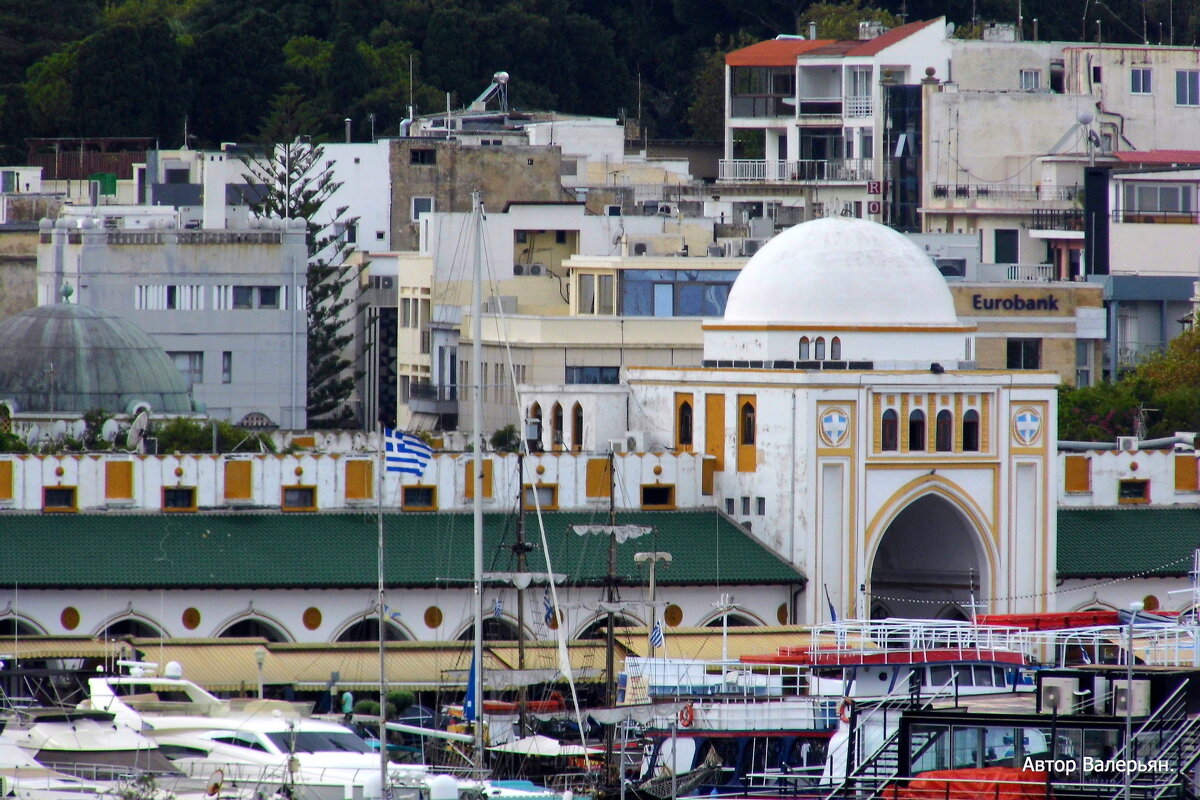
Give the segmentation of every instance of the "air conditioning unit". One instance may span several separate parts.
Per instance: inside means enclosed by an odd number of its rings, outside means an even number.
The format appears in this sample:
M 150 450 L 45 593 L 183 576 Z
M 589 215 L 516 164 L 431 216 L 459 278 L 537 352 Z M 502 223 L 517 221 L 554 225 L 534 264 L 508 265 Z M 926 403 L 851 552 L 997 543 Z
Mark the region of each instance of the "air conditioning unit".
M 674 211 L 673 207 L 668 204 L 663 203 L 658 206 L 656 213 L 661 216 L 668 216 L 673 215 Z
M 752 256 L 756 254 L 761 247 L 763 243 L 761 240 L 753 239 L 747 239 L 743 241 L 742 252 L 743 256 Z
M 635 242 L 633 245 L 633 255 L 638 256 L 643 256 L 648 253 L 649 247 L 647 243 L 641 242 Z
M 724 246 L 718 243 L 710 243 L 707 247 L 707 257 L 720 257 L 724 256 Z
M 1046 678 L 1042 681 L 1039 691 L 1039 709 L 1041 713 L 1054 714 L 1073 714 L 1075 710 L 1075 693 L 1079 686 L 1078 678 Z
M 644 433 L 640 431 L 625 431 L 626 451 L 631 452 L 640 453 L 645 451 Z
M 626 443 L 627 445 L 626 439 L 610 439 L 608 442 L 608 450 L 613 453 L 623 453 L 627 452 Z
M 1126 452 L 1135 452 L 1138 448 L 1138 438 L 1135 436 L 1119 436 L 1117 439 L 1117 449 Z
M 545 269 L 544 265 L 535 263 L 528 267 L 528 275 L 538 276 L 542 274 Z
M 525 273 L 525 266 L 521 264 L 513 264 L 513 274 L 517 276 L 524 275 Z
M 1113 695 L 1113 716 L 1148 716 L 1150 712 L 1150 686 L 1148 680 L 1132 680 L 1132 692 L 1127 681 L 1115 679 L 1112 683 Z

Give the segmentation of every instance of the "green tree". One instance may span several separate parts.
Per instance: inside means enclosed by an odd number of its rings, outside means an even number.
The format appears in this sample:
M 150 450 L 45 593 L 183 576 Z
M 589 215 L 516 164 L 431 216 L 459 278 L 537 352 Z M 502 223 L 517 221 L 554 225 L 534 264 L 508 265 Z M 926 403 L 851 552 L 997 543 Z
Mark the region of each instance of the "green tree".
M 809 23 L 816 23 L 818 39 L 856 39 L 858 35 L 858 26 L 860 21 L 872 21 L 881 23 L 886 28 L 893 28 L 901 24 L 897 17 L 885 10 L 870 7 L 862 8 L 862 0 L 850 0 L 841 3 L 829 2 L 815 3 L 807 8 L 802 15 L 803 32 L 806 36 Z
M 78 47 L 77 43 L 42 59 L 28 68 L 25 89 L 34 131 L 42 135 L 56 136 L 68 133 L 73 104 L 72 81 Z
M 216 449 L 217 453 L 241 452 L 246 453 L 275 452 L 274 444 L 269 436 L 237 427 L 227 421 L 207 420 L 181 417 L 154 424 L 148 435 L 157 438 L 159 451 L 165 453 L 211 453 L 213 449 L 213 427 L 216 427 Z
M 347 404 L 357 377 L 345 353 L 353 338 L 353 289 L 366 263 L 354 263 L 349 257 L 353 249 L 342 234 L 343 226 L 353 226 L 357 219 L 344 219 L 345 207 L 336 208 L 332 214 L 321 215 L 325 205 L 341 184 L 333 180 L 332 165 L 326 162 L 323 148 L 304 133 L 316 129 L 315 115 L 295 87 L 288 86 L 274 101 L 271 112 L 262 125 L 265 148 L 260 158 L 244 157 L 243 162 L 252 180 L 266 187 L 265 195 L 251 209 L 260 217 L 305 219 L 308 256 L 306 297 L 307 329 L 307 410 L 309 427 L 320 428 L 348 427 L 356 422 L 355 412 Z

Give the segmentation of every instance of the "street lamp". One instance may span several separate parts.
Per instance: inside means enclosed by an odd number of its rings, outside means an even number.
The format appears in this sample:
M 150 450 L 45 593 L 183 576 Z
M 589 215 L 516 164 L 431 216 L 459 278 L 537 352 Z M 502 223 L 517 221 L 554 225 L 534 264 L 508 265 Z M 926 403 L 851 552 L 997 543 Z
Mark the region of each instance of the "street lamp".
M 254 656 L 257 667 L 258 699 L 264 699 L 264 683 L 263 670 L 267 654 L 267 650 L 262 645 L 258 645 L 254 651 Z

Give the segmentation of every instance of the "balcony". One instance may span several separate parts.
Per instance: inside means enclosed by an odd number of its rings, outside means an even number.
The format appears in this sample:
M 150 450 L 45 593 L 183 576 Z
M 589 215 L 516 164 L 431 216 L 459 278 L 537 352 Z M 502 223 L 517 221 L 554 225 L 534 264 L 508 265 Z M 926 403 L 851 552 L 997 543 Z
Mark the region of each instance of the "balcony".
M 1053 281 L 1058 279 L 1054 264 L 1008 264 L 1006 268 L 1006 276 L 1008 281 Z
M 932 198 L 961 200 L 982 198 L 991 199 L 1032 201 L 1071 201 L 1081 196 L 1081 189 L 1077 186 L 1051 186 L 1002 183 L 987 183 L 983 184 L 934 184 L 932 188 Z
M 795 100 L 793 96 L 771 95 L 736 95 L 732 97 L 731 110 L 731 117 L 736 118 L 766 119 L 795 118 Z
M 874 179 L 873 162 L 867 159 L 847 159 L 776 161 L 743 159 L 723 160 L 719 163 L 719 180 L 733 182 L 838 182 L 861 183 Z
M 1149 342 L 1125 341 L 1117 344 L 1117 362 L 1119 368 L 1130 368 L 1135 367 L 1149 357 L 1161 351 L 1164 345 L 1160 342 Z
M 412 413 L 421 413 L 439 415 L 456 414 L 458 410 L 457 386 L 453 385 L 446 386 L 436 385 L 426 381 L 415 381 L 410 384 L 409 391 L 408 405 Z
M 1174 224 L 1193 225 L 1200 224 L 1200 214 L 1189 212 L 1148 211 L 1123 210 L 1113 212 L 1112 217 L 1114 223 L 1151 224 Z
M 1069 231 L 1078 232 L 1084 230 L 1084 218 L 1082 209 L 1033 209 L 1032 230 L 1055 231 Z

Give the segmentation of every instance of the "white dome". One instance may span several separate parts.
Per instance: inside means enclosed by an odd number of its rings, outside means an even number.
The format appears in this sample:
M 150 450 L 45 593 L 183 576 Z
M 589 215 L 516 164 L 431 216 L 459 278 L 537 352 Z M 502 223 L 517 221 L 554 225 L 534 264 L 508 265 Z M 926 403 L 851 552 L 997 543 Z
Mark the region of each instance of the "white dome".
M 810 221 L 793 227 L 774 237 L 745 265 L 730 291 L 724 317 L 725 323 L 786 324 L 813 327 L 859 325 L 915 325 L 928 326 L 959 325 L 952 296 L 945 281 L 928 256 L 905 236 L 883 225 L 859 219 L 833 217 Z

